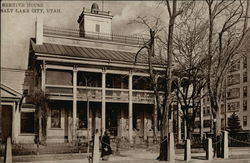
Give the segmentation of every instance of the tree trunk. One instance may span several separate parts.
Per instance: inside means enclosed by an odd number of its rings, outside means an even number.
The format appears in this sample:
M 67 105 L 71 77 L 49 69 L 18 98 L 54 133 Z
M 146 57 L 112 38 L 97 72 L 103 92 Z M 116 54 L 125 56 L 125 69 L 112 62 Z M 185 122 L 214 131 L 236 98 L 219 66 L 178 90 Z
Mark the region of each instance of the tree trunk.
M 155 98 L 154 111 L 154 115 L 153 119 L 154 117 L 153 122 L 153 143 L 156 143 L 157 139 L 157 134 L 158 128 L 157 130 L 158 126 L 157 123 L 158 125 L 157 121 L 158 123 L 158 115 L 157 102 Z
M 215 157 L 219 158 L 223 156 L 222 155 L 221 139 L 222 141 L 221 136 L 222 138 L 221 129 L 221 113 L 220 115 L 221 111 L 220 106 L 217 105 L 219 104 L 215 104 L 218 106 L 215 107 L 218 107 L 215 115 L 215 121 L 216 119 L 215 126 L 215 142 L 216 140 L 215 144 L 216 142 L 215 147 Z

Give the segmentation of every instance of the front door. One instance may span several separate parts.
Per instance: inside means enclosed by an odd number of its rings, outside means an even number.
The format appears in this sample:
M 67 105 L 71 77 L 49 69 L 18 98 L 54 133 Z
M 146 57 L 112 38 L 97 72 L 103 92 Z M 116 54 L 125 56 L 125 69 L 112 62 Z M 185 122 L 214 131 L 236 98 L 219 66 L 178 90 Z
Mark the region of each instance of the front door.
M 7 138 L 12 136 L 12 106 L 8 105 L 2 105 L 1 110 L 1 137 L 3 142 L 4 142 L 8 139 Z
M 117 132 L 118 124 L 117 122 L 118 110 L 117 108 L 107 108 L 106 115 L 106 128 L 110 133 L 111 136 L 117 136 Z

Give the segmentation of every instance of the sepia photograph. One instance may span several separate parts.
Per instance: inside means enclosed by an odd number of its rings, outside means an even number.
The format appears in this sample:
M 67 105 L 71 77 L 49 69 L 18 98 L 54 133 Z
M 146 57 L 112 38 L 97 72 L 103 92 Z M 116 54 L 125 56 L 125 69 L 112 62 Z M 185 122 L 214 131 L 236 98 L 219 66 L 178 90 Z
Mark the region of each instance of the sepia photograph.
M 179 163 L 250 163 L 250 0 L 123 0 L 15 0 L 1 0 L 1 11 L 0 118 L 0 163 L 156 163 L 160 162 Z

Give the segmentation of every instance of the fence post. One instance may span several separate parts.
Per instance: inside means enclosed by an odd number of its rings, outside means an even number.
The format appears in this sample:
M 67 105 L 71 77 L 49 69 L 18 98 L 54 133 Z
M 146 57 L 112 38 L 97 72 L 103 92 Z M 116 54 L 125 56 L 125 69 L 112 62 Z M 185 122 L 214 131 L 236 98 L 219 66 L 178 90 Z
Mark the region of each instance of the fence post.
M 184 160 L 187 161 L 189 161 L 191 158 L 191 148 L 190 139 L 186 139 L 185 146 Z
M 11 138 L 9 137 L 8 136 L 5 149 L 5 153 L 4 162 L 7 163 L 12 163 L 12 153 Z
M 146 145 L 147 143 L 147 148 L 149 148 L 149 136 L 147 136 Z
M 174 136 L 173 132 L 170 132 L 168 137 L 169 141 L 168 146 L 168 161 L 173 162 L 175 161 L 175 151 L 174 146 L 175 148 L 174 143 Z
M 120 145 L 121 139 L 122 138 L 118 137 L 117 137 L 116 141 L 117 139 L 116 144 L 116 151 L 118 155 L 120 151 Z
M 229 132 L 225 131 L 223 133 L 223 158 L 227 159 L 229 157 L 228 146 L 228 133 Z
M 209 138 L 207 140 L 208 143 L 207 144 L 206 157 L 207 160 L 212 160 L 213 158 L 213 151 L 212 144 L 212 140 L 213 139 Z
M 95 132 L 94 139 L 93 151 L 92 156 L 92 163 L 99 163 L 99 154 L 100 156 L 99 151 L 99 133 L 97 132 L 96 134 Z
M 134 138 L 133 141 L 133 148 L 135 148 L 136 144 L 136 136 L 132 137 Z

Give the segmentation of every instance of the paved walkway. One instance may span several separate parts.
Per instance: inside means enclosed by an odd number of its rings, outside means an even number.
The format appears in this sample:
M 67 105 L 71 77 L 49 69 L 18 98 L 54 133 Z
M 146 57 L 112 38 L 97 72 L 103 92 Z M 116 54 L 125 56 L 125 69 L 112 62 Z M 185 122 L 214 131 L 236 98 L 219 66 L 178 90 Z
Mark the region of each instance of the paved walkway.
M 155 159 L 158 155 L 158 153 L 144 149 L 130 149 L 132 150 L 121 151 L 119 155 L 114 155 L 110 156 L 109 161 L 104 161 L 100 160 L 100 163 L 158 163 L 160 162 Z M 230 151 L 230 159 L 216 159 L 209 162 L 216 163 L 225 163 L 223 162 L 230 163 L 250 163 L 250 148 L 231 148 Z M 88 161 L 86 158 L 82 159 L 77 159 L 65 158 L 60 160 L 60 159 L 49 161 L 36 161 L 32 163 L 88 163 Z M 191 163 L 207 163 L 210 161 L 205 160 L 205 153 L 192 153 L 192 159 L 188 162 Z M 184 158 L 183 154 L 176 154 L 176 163 L 184 163 L 183 158 Z M 21 163 L 25 163 L 23 162 L 18 162 Z

